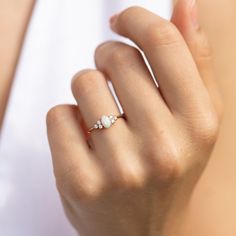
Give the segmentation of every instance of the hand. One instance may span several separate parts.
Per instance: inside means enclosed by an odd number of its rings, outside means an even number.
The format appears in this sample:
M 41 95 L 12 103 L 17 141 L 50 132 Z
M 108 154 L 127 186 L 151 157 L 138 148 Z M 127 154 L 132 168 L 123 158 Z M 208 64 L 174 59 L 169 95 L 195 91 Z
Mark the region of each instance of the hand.
M 128 45 L 118 42 L 108 42 L 97 47 L 95 58 L 97 70 L 85 70 L 76 75 L 72 84 L 72 91 L 79 106 L 58 106 L 50 111 L 47 118 L 49 140 L 51 148 L 57 185 L 68 217 L 81 236 L 124 236 L 183 235 L 181 222 L 188 209 L 188 203 L 196 183 L 205 167 L 217 138 L 221 113 L 220 101 L 214 81 L 209 47 L 206 39 L 196 22 L 196 9 L 184 0 L 177 4 L 171 23 L 142 8 L 136 7 L 129 8 L 111 20 L 111 27 L 115 32 L 134 41 L 145 54 L 160 87 L 156 86 L 139 50 Z M 116 103 L 107 85 L 106 79 L 111 80 L 127 119 L 119 119 L 110 129 L 93 131 L 88 138 L 86 132 L 103 114 L 120 114 Z

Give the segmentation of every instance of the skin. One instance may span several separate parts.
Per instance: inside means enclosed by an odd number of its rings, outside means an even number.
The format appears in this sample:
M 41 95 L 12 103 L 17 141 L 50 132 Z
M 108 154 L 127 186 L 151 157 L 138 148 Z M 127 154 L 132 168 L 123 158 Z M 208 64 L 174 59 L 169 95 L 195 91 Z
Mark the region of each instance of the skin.
M 140 52 L 135 48 L 121 42 L 106 42 L 97 48 L 95 54 L 96 70 L 83 70 L 74 77 L 72 84 L 72 92 L 79 106 L 61 105 L 50 110 L 47 117 L 48 134 L 57 184 L 68 218 L 82 236 L 123 235 L 179 235 L 190 232 L 183 223 L 188 213 L 194 189 L 208 161 L 218 136 L 222 111 L 221 100 L 215 82 L 212 67 L 211 51 L 205 35 L 199 26 L 196 5 L 191 2 L 179 1 L 172 16 L 172 23 L 140 7 L 131 7 L 111 19 L 111 27 L 113 31 L 135 42 L 144 53 L 160 87 L 156 86 Z M 108 87 L 106 79 L 111 80 L 126 117 L 118 121 L 115 127 L 106 130 L 94 132 L 86 139 L 85 127 L 89 127 L 100 117 L 108 111 L 112 114 L 120 113 Z
M 216 81 L 220 86 L 225 106 L 224 113 L 224 118 L 221 127 L 218 139 L 206 169 L 197 184 L 195 185 L 196 179 L 185 185 L 184 181 L 178 179 L 190 179 L 178 174 L 176 177 L 176 171 L 172 172 L 163 168 L 163 172 L 167 172 L 171 176 L 154 183 L 158 190 L 160 185 L 164 181 L 164 186 L 168 185 L 168 190 L 162 188 L 163 195 L 159 198 L 160 206 L 157 206 L 160 217 L 156 217 L 158 224 L 146 224 L 151 228 L 150 232 L 153 234 L 158 231 L 163 234 L 170 235 L 193 236 L 206 235 L 208 236 L 235 235 L 236 230 L 234 221 L 236 213 L 236 206 L 234 200 L 236 196 L 235 185 L 235 161 L 236 149 L 233 140 L 235 140 L 235 125 L 236 109 L 235 104 L 234 89 L 236 85 L 234 80 L 235 74 L 234 70 L 235 50 L 234 44 L 236 36 L 236 31 L 232 26 L 232 22 L 236 22 L 236 18 L 234 11 L 236 8 L 234 0 L 226 0 L 212 1 L 198 0 L 200 11 L 201 26 L 206 32 L 210 40 L 213 51 L 213 63 L 215 74 L 213 80 L 213 85 Z M 0 88 L 1 86 L 0 96 L 4 98 L 0 100 L 0 105 L 5 104 L 9 93 L 10 84 L 18 55 L 20 45 L 17 40 L 10 46 L 8 38 L 12 38 L 10 34 L 6 34 L 1 26 L 0 31 L 4 33 L 5 40 L 0 39 L 2 48 L 8 45 L 10 49 L 0 54 L 1 63 L 5 65 L 4 69 L 9 72 L 0 77 Z M 72 116 L 76 116 L 79 121 L 81 117 L 75 106 L 69 107 L 59 107 L 51 113 L 50 120 L 58 125 L 61 129 L 63 134 L 69 134 L 73 143 L 77 134 L 69 133 L 65 131 L 61 120 L 57 119 L 61 116 L 68 121 Z M 74 197 L 73 191 L 69 195 L 73 195 L 72 200 L 63 200 L 68 216 L 77 229 L 81 229 L 77 220 L 77 212 L 82 212 L 76 204 L 71 205 L 67 202 L 77 202 L 81 199 L 82 202 L 91 202 L 90 194 L 81 195 L 82 191 L 78 190 Z M 190 48 L 192 54 L 194 55 L 194 51 L 195 46 L 190 47 L 192 34 L 195 35 L 193 30 L 191 34 L 187 25 L 191 20 L 185 17 L 187 11 L 180 7 L 179 13 L 175 18 L 174 22 L 178 28 Z M 22 31 L 18 29 L 26 27 L 27 22 L 24 17 L 18 19 L 19 26 L 16 22 L 9 27 L 16 36 L 15 38 L 22 40 L 23 33 L 15 34 Z M 63 177 L 57 180 L 59 188 L 62 193 L 62 199 L 64 199 L 65 192 L 71 192 L 70 186 L 76 186 L 76 180 L 72 179 L 71 183 L 67 184 Z M 65 174 L 66 178 L 72 173 L 71 169 L 76 168 L 73 165 L 73 158 L 69 158 L 70 167 L 64 166 L 62 171 L 57 176 Z M 196 168 L 196 164 L 192 163 L 193 167 L 191 171 L 195 177 L 190 178 L 197 179 L 203 168 Z M 112 216 L 117 212 L 116 217 L 126 213 L 117 206 L 115 209 L 110 198 L 110 203 L 114 210 Z M 10 6 L 13 10 L 13 5 L 7 5 L 11 1 L 1 1 L 0 2 L 0 12 L 6 6 Z M 87 136 L 83 123 L 79 128 L 78 123 L 74 124 L 73 129 L 78 129 Z M 60 159 L 59 153 L 55 158 L 58 166 L 63 166 L 65 157 Z M 142 204 L 137 200 L 141 217 L 145 214 L 143 210 L 146 201 Z M 140 228 L 145 224 L 145 220 L 139 219 L 136 206 L 134 221 L 142 221 Z M 92 220 L 98 222 L 98 226 L 94 223 L 87 224 L 89 228 L 92 224 L 99 228 L 103 223 L 96 219 L 96 213 Z M 54 145 L 55 152 L 60 153 L 60 143 L 58 139 Z M 102 213 L 105 215 L 104 209 L 108 209 L 109 201 L 103 201 Z M 115 137 L 117 134 L 117 130 L 120 130 L 120 119 L 112 129 L 115 129 Z M 140 189 L 140 185 L 133 187 L 133 181 L 131 185 L 133 193 L 137 197 L 136 191 Z M 221 106 L 216 104 L 221 103 L 220 100 L 215 98 L 213 102 L 214 107 Z M 126 221 L 125 225 L 127 229 L 132 226 L 134 222 Z M 65 154 L 66 158 L 74 156 L 71 150 Z M 90 175 L 84 181 L 84 186 L 87 187 L 90 179 Z M 175 187 L 179 189 L 179 185 L 184 186 L 180 193 L 176 193 Z M 22 7 L 22 11 L 15 12 L 13 16 L 18 17 L 24 11 Z M 83 214 L 83 218 L 86 223 L 90 214 Z M 100 115 L 96 113 L 96 118 L 91 119 L 90 126 Z M 207 161 L 209 155 L 204 155 L 200 158 Z M 130 192 L 131 203 L 128 199 L 129 204 L 133 203 L 134 198 Z M 129 190 L 130 184 L 126 184 L 125 180 L 125 189 Z M 175 195 L 174 199 L 168 199 L 168 195 Z M 212 80 L 204 79 L 203 81 L 205 84 Z M 29 9 L 30 1 L 28 5 L 24 5 L 25 9 Z M 89 174 L 99 172 L 97 168 Z M 198 56 L 194 56 L 194 60 L 196 64 Z M 116 184 L 123 187 L 124 182 Z M 7 81 L 8 86 L 4 88 L 5 81 Z M 66 113 L 71 114 L 68 117 L 63 115 Z M 105 164 L 110 159 L 110 155 L 104 163 Z M 1 24 L 4 16 L 1 13 Z M 7 55 L 14 59 L 8 60 Z M 214 30 L 217 24 L 219 30 Z M 5 112 L 0 112 L 2 118 Z M 170 227 L 175 232 L 169 232 Z M 80 180 L 80 186 L 82 185 L 81 180 L 81 176 L 79 176 Z M 195 191 L 188 190 L 189 186 Z M 79 155 L 75 158 L 87 156 Z M 181 208 L 182 202 L 184 202 L 184 207 Z M 163 132 L 168 132 L 165 127 Z M 142 156 L 138 152 L 137 157 Z M 187 197 L 185 202 L 183 195 Z M 84 160 L 83 166 L 87 165 Z M 98 208 L 89 207 L 93 210 Z M 100 55 L 105 55 L 105 49 L 104 52 Z M 86 171 L 89 167 L 83 168 Z M 11 48 L 18 49 L 12 51 Z M 102 56 L 97 61 L 101 61 Z M 147 160 L 151 160 L 150 155 Z M 92 202 L 97 198 L 92 198 Z M 84 176 L 83 171 L 80 175 Z M 211 17 L 208 16 L 211 11 Z M 159 113 L 157 119 L 159 122 Z M 73 124 L 73 118 L 70 123 Z M 170 142 L 164 145 L 168 146 Z M 130 215 L 133 212 L 128 211 Z M 114 232 L 108 233 L 114 235 Z M 219 31 L 223 33 L 219 35 Z M 201 74 L 201 78 L 205 77 Z M 163 176 L 159 174 L 157 177 Z M 99 179 L 97 184 L 99 187 Z M 183 212 L 181 216 L 179 212 Z M 109 220 L 113 219 L 109 216 Z M 145 235 L 148 233 L 145 230 Z M 218 97 L 218 95 L 214 96 L 212 97 Z M 106 114 L 107 108 L 104 112 Z M 57 168 L 54 169 L 56 173 Z M 172 182 L 179 182 L 173 184 Z M 143 200 L 145 198 L 139 197 Z M 171 205 L 170 208 L 166 206 Z M 29 10 L 25 12 L 31 12 Z M 186 194 L 190 192 L 192 194 Z M 196 34 L 193 38 L 195 39 Z M 183 184 L 178 183 L 183 182 Z M 89 190 L 84 192 L 89 192 Z M 77 82 L 72 83 L 76 84 Z
M 5 66 L 1 66 L 0 75 L 0 129 L 2 124 L 11 87 L 20 51 L 27 26 L 32 10 L 34 4 L 34 0 L 0 0 L 0 31 L 1 35 L 0 40 L 0 64 Z
M 220 236 L 225 235 L 230 236 L 234 236 L 236 231 L 235 216 L 236 218 L 236 175 L 235 166 L 236 148 L 235 144 L 236 136 L 236 119 L 235 90 L 236 86 L 235 73 L 236 49 L 234 43 L 236 40 L 236 29 L 234 26 L 236 22 L 236 2 L 233 0 L 223 1 L 225 0 L 214 1 L 198 0 L 199 9 L 201 24 L 208 36 L 213 52 L 213 63 L 215 74 L 215 80 L 219 85 L 224 105 L 224 114 L 218 139 L 208 165 L 195 189 L 191 202 L 191 206 L 184 222 L 186 228 L 189 228 L 182 235 L 186 236 L 190 235 L 197 236 L 201 235 L 214 236 Z M 209 11 L 211 16 L 209 18 Z

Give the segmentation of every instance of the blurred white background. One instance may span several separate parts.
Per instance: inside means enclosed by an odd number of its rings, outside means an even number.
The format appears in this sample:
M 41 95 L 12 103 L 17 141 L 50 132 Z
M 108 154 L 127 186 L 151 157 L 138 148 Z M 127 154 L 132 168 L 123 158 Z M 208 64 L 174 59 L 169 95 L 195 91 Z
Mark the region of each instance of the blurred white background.
M 38 0 L 33 14 L 24 45 L 13 88 L 0 142 L 0 236 L 63 236 L 76 235 L 64 215 L 54 181 L 50 155 L 46 135 L 45 117 L 47 112 L 52 106 L 62 103 L 74 103 L 70 90 L 71 76 L 81 69 L 94 66 L 93 55 L 95 47 L 105 40 L 117 38 L 109 29 L 109 17 L 127 7 L 133 5 L 143 6 L 169 19 L 171 11 L 171 0 L 145 0 L 141 1 L 123 0 L 118 1 L 104 0 L 89 0 L 85 1 L 75 0 Z

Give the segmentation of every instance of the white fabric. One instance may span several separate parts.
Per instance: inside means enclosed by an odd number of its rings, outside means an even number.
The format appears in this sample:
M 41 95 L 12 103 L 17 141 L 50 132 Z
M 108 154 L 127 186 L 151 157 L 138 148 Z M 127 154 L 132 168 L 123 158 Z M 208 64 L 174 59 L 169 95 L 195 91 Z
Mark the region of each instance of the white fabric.
M 114 1 L 108 0 L 69 0 L 38 0 L 29 28 L 17 72 L 8 110 L 1 137 L 0 148 L 0 236 L 55 236 L 76 235 L 64 215 L 58 195 L 55 187 L 50 154 L 46 136 L 45 115 L 52 106 L 62 103 L 74 103 L 70 89 L 70 81 L 74 73 L 83 68 L 93 67 L 93 52 L 97 45 L 103 41 L 116 37 L 108 28 L 108 20 L 111 15 L 131 5 L 141 5 L 156 12 L 165 17 L 169 17 L 171 6 L 171 0 L 142 0 L 137 1 L 127 0 Z

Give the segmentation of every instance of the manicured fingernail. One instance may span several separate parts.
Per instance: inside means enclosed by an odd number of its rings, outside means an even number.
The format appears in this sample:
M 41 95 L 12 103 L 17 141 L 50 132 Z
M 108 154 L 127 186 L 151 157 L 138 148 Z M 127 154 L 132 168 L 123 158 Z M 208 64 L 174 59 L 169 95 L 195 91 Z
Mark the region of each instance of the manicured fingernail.
M 116 21 L 119 15 L 120 14 L 115 14 L 110 18 L 109 22 L 110 20 L 110 25 L 114 25 L 114 24 Z
M 199 28 L 199 20 L 198 9 L 197 5 L 196 0 L 191 0 L 191 14 L 193 26 L 196 28 Z

